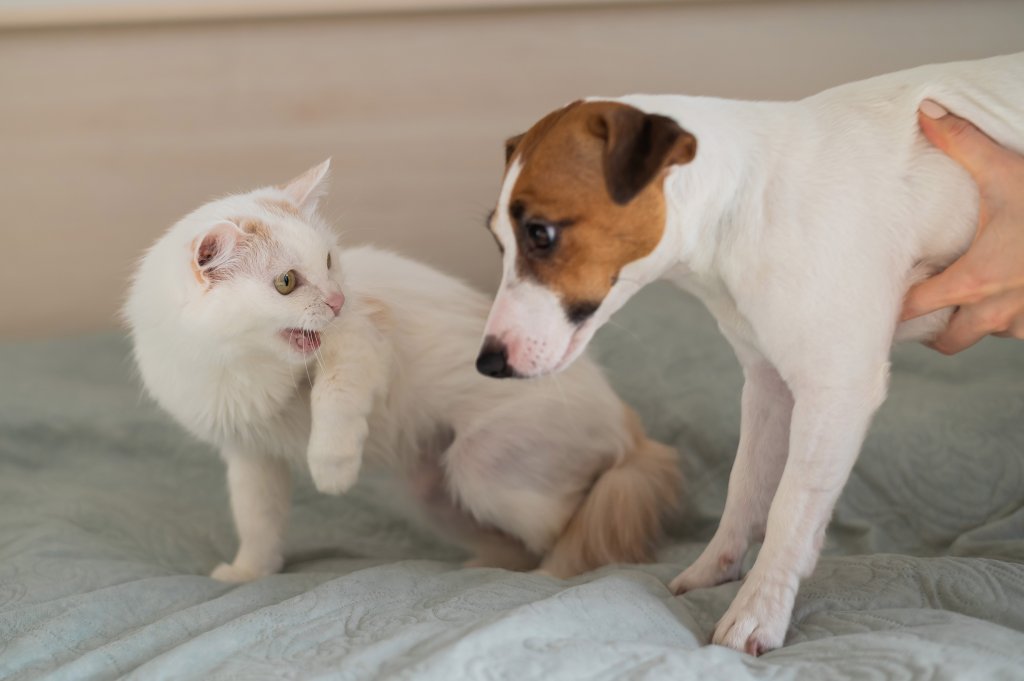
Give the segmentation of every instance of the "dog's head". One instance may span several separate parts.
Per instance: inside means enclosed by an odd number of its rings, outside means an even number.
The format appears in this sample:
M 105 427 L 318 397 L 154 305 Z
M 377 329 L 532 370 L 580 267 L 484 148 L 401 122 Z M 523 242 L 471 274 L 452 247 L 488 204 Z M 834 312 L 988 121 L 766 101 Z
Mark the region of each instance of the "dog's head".
M 594 333 L 636 290 L 658 276 L 655 253 L 665 231 L 667 209 L 663 188 L 665 174 L 672 165 L 688 163 L 696 153 L 696 139 L 673 120 L 616 101 L 579 101 L 545 116 L 527 132 L 506 142 L 506 173 L 497 206 L 487 223 L 503 253 L 503 278 L 486 326 L 485 341 L 476 365 L 483 374 L 498 377 L 531 377 L 562 370 L 581 354 Z

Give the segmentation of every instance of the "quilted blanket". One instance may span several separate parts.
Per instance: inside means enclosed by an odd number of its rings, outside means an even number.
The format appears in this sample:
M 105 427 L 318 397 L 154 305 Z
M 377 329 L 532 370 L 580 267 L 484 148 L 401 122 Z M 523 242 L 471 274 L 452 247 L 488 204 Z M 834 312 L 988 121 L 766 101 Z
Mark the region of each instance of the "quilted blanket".
M 665 585 L 708 542 L 720 514 L 738 433 L 740 373 L 729 349 L 700 305 L 662 284 L 640 294 L 601 334 L 593 349 L 622 395 L 638 409 L 655 436 L 676 446 L 688 485 L 682 510 L 656 564 L 612 566 L 566 581 L 493 569 L 462 569 L 460 551 L 418 528 L 383 489 L 388 480 L 371 475 L 344 498 L 320 497 L 302 480 L 297 493 L 284 574 L 241 586 L 222 585 L 204 576 L 235 549 L 221 463 L 210 449 L 190 438 L 141 394 L 124 337 L 110 335 L 0 346 L 0 679 L 547 679 L 1024 679 L 1024 344 L 993 339 L 951 359 L 917 346 L 897 349 L 890 399 L 880 411 L 830 527 L 824 558 L 800 590 L 785 647 L 755 659 L 706 642 L 738 586 L 732 583 L 674 598 Z

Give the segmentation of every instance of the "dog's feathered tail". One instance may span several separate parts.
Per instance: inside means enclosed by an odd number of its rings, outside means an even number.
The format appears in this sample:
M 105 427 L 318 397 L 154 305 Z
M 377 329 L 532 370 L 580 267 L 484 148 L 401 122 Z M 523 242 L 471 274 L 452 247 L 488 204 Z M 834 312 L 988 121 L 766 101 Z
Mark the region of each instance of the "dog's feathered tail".
M 633 444 L 620 461 L 599 476 L 541 564 L 541 570 L 558 577 L 569 577 L 609 563 L 636 563 L 651 561 L 657 541 L 661 538 L 663 518 L 677 505 L 682 481 L 675 450 L 658 442 L 648 439 L 638 416 L 627 407 L 625 416 L 629 425 Z

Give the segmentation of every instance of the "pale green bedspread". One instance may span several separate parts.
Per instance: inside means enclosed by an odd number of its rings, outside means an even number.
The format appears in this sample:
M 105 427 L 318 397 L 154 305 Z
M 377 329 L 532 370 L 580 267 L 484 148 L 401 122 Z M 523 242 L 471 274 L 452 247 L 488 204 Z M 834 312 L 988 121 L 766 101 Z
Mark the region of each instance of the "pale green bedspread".
M 688 484 L 685 512 L 656 565 L 611 567 L 568 581 L 491 569 L 461 569 L 461 554 L 407 523 L 369 481 L 342 499 L 318 497 L 304 480 L 297 495 L 284 574 L 234 588 L 203 576 L 235 549 L 220 460 L 141 396 L 122 337 L 108 335 L 0 347 L 0 678 L 259 679 L 326 678 L 497 679 L 963 679 L 1024 678 L 1024 343 L 991 340 L 953 359 L 913 346 L 896 352 L 890 400 L 881 410 L 835 515 L 824 557 L 799 593 L 786 647 L 756 659 L 704 643 L 736 590 L 735 583 L 674 598 L 664 586 L 709 540 L 721 509 L 738 432 L 739 371 L 731 352 L 699 305 L 665 285 L 644 291 L 603 331 L 593 349 L 624 397 L 638 408 L 654 435 L 678 447 Z

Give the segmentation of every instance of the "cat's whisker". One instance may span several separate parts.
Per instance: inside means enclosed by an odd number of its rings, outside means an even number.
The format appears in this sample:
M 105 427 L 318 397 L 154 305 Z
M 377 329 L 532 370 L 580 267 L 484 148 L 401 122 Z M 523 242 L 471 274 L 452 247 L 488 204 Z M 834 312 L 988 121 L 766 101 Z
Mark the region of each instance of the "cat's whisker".
M 307 379 L 308 385 L 312 390 L 313 382 L 311 376 L 309 372 L 309 364 L 308 360 L 303 362 L 303 365 Z
M 314 353 L 321 372 L 327 372 L 326 361 L 324 360 L 323 353 L 322 344 L 324 336 L 330 326 L 330 322 L 320 330 L 321 345 L 318 345 Z
M 321 347 L 317 347 L 314 353 L 316 360 L 321 372 L 327 372 L 326 364 L 323 358 L 322 351 Z

